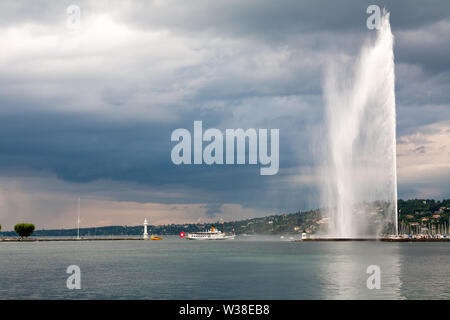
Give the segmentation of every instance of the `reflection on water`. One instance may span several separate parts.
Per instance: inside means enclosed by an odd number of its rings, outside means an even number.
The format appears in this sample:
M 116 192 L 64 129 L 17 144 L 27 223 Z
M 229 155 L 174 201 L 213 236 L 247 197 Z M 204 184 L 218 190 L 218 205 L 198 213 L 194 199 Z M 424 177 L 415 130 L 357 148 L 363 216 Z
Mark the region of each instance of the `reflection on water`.
M 450 243 L 404 243 L 400 248 L 400 260 L 401 270 L 400 277 L 403 284 L 402 289 L 404 296 L 408 299 L 450 299 Z
M 326 257 L 320 265 L 320 273 L 323 284 L 321 287 L 325 299 L 404 299 L 401 293 L 402 284 L 400 274 L 401 273 L 398 243 L 390 244 L 388 246 L 375 242 L 335 242 L 329 244 L 326 249 Z M 375 265 L 379 267 L 381 272 L 381 289 L 369 289 L 367 286 L 367 280 L 373 273 L 367 273 L 367 268 L 371 265 Z

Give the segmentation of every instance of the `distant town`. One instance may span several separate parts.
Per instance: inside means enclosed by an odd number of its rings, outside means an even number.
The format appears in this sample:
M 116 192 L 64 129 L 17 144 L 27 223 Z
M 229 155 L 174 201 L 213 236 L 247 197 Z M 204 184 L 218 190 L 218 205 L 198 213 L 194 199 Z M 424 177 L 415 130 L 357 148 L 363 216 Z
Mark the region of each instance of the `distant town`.
M 148 230 L 149 234 L 168 235 L 177 235 L 181 232 L 194 232 L 204 230 L 213 224 L 218 228 L 226 232 L 233 232 L 239 235 L 297 235 L 303 232 L 314 234 L 326 230 L 329 220 L 326 216 L 326 209 L 318 209 L 293 213 L 287 213 L 236 221 L 208 223 L 185 224 L 149 225 Z M 439 201 L 427 199 L 413 199 L 411 200 L 398 200 L 398 209 L 399 215 L 398 219 L 399 233 L 416 234 L 449 233 L 450 205 L 450 199 Z M 139 226 L 112 226 L 80 228 L 80 237 L 103 236 L 132 236 L 143 235 L 143 225 Z M 357 211 L 362 212 L 372 220 L 371 224 L 376 225 L 387 210 L 386 204 L 382 202 L 363 203 Z M 58 229 L 46 230 L 38 227 L 32 236 L 37 237 L 77 237 L 77 229 Z M 17 236 L 17 232 L 11 231 L 0 232 L 0 235 L 6 237 Z

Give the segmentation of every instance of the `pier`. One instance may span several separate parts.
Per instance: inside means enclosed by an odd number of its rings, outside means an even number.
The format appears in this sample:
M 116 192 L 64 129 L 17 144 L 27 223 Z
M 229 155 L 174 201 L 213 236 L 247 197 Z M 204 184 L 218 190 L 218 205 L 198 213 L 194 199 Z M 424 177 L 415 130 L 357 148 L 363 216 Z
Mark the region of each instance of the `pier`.
M 370 241 L 393 242 L 450 242 L 450 238 L 445 238 L 312 238 L 293 240 L 295 242 L 321 241 L 341 242 L 360 241 Z

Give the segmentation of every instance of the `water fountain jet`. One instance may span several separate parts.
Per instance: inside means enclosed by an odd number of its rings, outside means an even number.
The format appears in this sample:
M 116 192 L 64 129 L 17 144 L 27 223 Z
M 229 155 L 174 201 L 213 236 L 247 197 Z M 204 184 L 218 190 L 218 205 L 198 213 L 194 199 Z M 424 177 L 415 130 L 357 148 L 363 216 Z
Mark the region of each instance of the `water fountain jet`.
M 327 237 L 340 238 L 377 237 L 381 232 L 397 234 L 397 194 L 396 149 L 395 88 L 393 38 L 389 21 L 389 13 L 384 12 L 374 41 L 364 46 L 356 60 L 333 61 L 330 65 L 325 75 L 324 92 L 326 108 L 326 142 L 322 158 L 324 166 L 324 182 L 322 186 L 322 205 L 327 208 L 330 219 L 327 233 Z

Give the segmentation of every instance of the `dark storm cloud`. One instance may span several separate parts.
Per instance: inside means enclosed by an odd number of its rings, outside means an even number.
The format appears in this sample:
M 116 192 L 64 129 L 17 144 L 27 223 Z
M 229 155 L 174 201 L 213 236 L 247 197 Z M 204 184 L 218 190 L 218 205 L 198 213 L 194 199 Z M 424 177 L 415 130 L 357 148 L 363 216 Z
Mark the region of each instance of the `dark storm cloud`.
M 427 2 L 425 6 L 422 0 L 410 1 L 361 1 L 357 0 L 343 1 L 300 1 L 296 0 L 276 2 L 251 0 L 247 1 L 227 1 L 206 2 L 203 1 L 183 2 L 172 1 L 170 5 L 147 6 L 143 4 L 124 8 L 123 19 L 142 28 L 160 28 L 182 33 L 206 34 L 216 37 L 247 39 L 255 39 L 269 45 L 295 47 L 305 45 L 298 39 L 307 33 L 315 36 L 314 41 L 309 41 L 307 45 L 317 50 L 334 49 L 340 44 L 341 48 L 359 50 L 361 38 L 371 32 L 366 29 L 366 7 L 374 4 L 387 9 L 391 14 L 391 22 L 393 31 L 396 36 L 395 54 L 397 62 L 419 65 L 432 73 L 449 71 L 450 67 L 450 2 L 445 0 Z M 342 42 L 342 33 L 349 38 L 358 39 L 350 47 Z M 408 37 L 408 32 L 412 33 L 421 30 L 426 31 Z M 437 41 L 429 42 L 430 37 L 435 37 Z M 436 25 L 443 21 L 448 23 Z
M 144 28 L 149 26 L 172 29 L 176 29 L 180 32 L 210 32 L 222 36 L 242 37 L 253 36 L 264 38 L 274 39 L 299 33 L 320 31 L 335 32 L 365 30 L 366 12 L 367 7 L 374 4 L 388 9 L 395 18 L 392 25 L 396 28 L 416 28 L 449 17 L 450 4 L 446 0 L 428 2 L 426 6 L 421 0 L 409 1 L 362 1 L 358 0 L 338 1 L 318 0 L 314 1 L 302 0 L 287 0 L 278 2 L 251 0 L 245 1 L 231 0 L 220 0 L 212 2 L 200 0 L 187 2 L 173 1 L 166 1 L 152 7 L 142 3 L 126 7 L 124 15 L 128 22 L 136 24 Z
M 28 167 L 38 171 L 53 172 L 61 179 L 73 182 L 90 182 L 100 179 L 107 179 L 118 182 L 134 182 L 140 184 L 142 189 L 153 188 L 170 193 L 175 187 L 183 191 L 176 196 L 164 197 L 160 195 L 156 197 L 143 194 L 130 195 L 117 193 L 114 198 L 125 201 L 175 203 L 180 202 L 187 203 L 234 202 L 250 204 L 255 207 L 274 207 L 269 199 L 260 198 L 264 194 L 270 192 L 270 181 L 278 180 L 278 176 L 262 178 L 259 174 L 259 166 L 175 166 L 170 159 L 171 148 L 174 144 L 169 141 L 172 128 L 162 125 L 113 122 L 70 114 L 59 114 L 54 113 L 28 113 L 24 115 L 10 115 L 0 117 L 0 167 Z M 286 168 L 295 164 L 295 159 L 282 155 L 281 160 L 281 167 Z M 281 148 L 289 153 L 289 146 L 281 134 Z M 192 122 L 186 122 L 186 128 L 192 131 Z M 187 191 L 195 190 L 195 197 Z M 208 207 L 209 214 L 213 214 L 212 209 Z
M 366 9 L 369 4 L 384 6 L 391 12 L 392 28 L 396 39 L 398 135 L 413 133 L 421 126 L 449 119 L 450 83 L 450 1 L 432 1 L 424 5 L 423 1 L 226 1 L 161 1 L 145 2 L 109 1 L 79 1 L 85 28 L 100 14 L 110 15 L 114 22 L 122 23 L 126 30 L 105 25 L 104 32 L 78 47 L 65 49 L 65 25 L 67 3 L 51 1 L 37 2 L 8 1 L 0 3 L 0 26 L 6 42 L 0 75 L 0 165 L 4 170 L 13 167 L 31 168 L 56 174 L 61 180 L 85 183 L 105 179 L 118 183 L 137 183 L 141 187 L 168 192 L 175 189 L 181 191 L 174 196 L 150 196 L 140 193 L 114 191 L 112 197 L 119 200 L 173 203 L 181 202 L 208 203 L 207 215 L 219 213 L 221 203 L 239 203 L 244 206 L 287 209 L 314 207 L 316 186 L 312 183 L 285 182 L 294 170 L 315 165 L 314 151 L 317 131 L 322 122 L 322 74 L 327 61 L 342 53 L 355 55 L 373 32 L 366 29 Z M 280 174 L 272 177 L 260 177 L 258 166 L 174 166 L 170 160 L 170 133 L 178 127 L 192 131 L 193 120 L 203 120 L 204 128 L 280 128 Z M 10 31 L 31 24 L 31 37 L 19 45 L 7 36 Z M 48 36 L 30 48 L 21 46 L 43 34 Z M 115 42 L 124 44 L 115 48 Z

